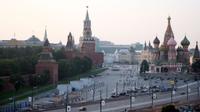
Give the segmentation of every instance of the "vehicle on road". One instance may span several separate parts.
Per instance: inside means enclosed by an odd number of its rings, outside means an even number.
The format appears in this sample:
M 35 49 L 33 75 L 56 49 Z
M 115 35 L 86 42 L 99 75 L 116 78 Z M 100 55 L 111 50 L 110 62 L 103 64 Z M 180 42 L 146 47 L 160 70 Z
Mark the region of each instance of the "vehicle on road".
M 85 107 L 81 107 L 80 106 L 79 111 L 87 111 L 87 108 Z

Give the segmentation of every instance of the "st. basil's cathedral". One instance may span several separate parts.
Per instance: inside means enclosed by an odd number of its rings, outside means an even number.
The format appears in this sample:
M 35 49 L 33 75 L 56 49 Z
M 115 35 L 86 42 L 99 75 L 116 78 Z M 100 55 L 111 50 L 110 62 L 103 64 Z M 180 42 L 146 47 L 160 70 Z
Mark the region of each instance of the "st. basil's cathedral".
M 146 41 L 145 44 L 143 54 L 148 54 L 148 58 L 147 60 L 150 64 L 150 71 L 153 72 L 179 72 L 184 70 L 186 71 L 188 70 L 188 66 L 190 63 L 190 57 L 188 48 L 190 44 L 190 42 L 187 38 L 186 35 L 183 39 L 180 44 L 182 45 L 176 48 L 177 43 L 175 39 L 174 34 L 172 30 L 171 23 L 171 17 L 168 17 L 168 23 L 166 31 L 164 35 L 164 40 L 162 44 L 160 46 L 160 41 L 158 37 L 155 38 L 153 42 L 154 46 L 154 47 L 152 46 L 150 42 L 149 41 L 149 46 L 146 45 Z

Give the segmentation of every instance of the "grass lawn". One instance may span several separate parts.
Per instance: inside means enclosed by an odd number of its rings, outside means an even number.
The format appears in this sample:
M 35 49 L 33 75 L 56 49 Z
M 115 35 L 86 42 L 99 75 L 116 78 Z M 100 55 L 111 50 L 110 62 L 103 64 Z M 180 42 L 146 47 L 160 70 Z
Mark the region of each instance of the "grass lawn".
M 32 92 L 32 88 L 30 87 L 26 87 L 22 88 L 17 91 L 16 92 L 12 91 L 1 92 L 0 95 L 0 104 L 6 104 L 11 102 L 13 102 L 8 99 L 11 98 L 14 96 L 15 93 L 16 99 L 16 100 L 20 100 L 28 97 L 33 95 L 39 94 L 39 93 L 47 91 L 52 89 L 56 87 L 53 85 L 44 85 L 46 86 L 42 86 L 37 89 L 37 92 L 35 88 Z

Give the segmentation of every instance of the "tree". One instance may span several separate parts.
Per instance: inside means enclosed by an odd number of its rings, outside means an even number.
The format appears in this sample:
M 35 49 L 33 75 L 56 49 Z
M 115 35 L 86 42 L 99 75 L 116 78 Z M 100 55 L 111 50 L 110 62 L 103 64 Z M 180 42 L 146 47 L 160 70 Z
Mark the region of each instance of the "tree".
M 0 80 L 0 90 L 2 90 L 5 83 L 5 81 L 1 79 Z
M 193 72 L 195 72 L 200 73 L 200 60 L 197 61 L 192 64 L 192 68 Z
M 65 50 L 63 46 L 61 49 L 55 51 L 54 50 L 52 54 L 53 54 L 55 60 L 63 59 L 67 58 L 65 56 Z
M 147 61 L 145 60 L 143 60 L 140 66 L 140 73 L 146 73 L 146 71 L 149 71 L 149 65 Z
M 179 112 L 179 110 L 174 107 L 176 106 L 172 105 L 167 105 L 169 106 L 165 106 L 163 107 L 161 112 Z
M 26 84 L 25 83 L 25 82 L 21 75 L 17 74 L 14 74 L 10 76 L 10 81 L 14 86 L 15 90 L 17 91 Z
M 38 85 L 44 85 L 49 83 L 50 79 L 50 74 L 49 70 L 45 70 L 42 74 L 37 75 L 38 81 Z

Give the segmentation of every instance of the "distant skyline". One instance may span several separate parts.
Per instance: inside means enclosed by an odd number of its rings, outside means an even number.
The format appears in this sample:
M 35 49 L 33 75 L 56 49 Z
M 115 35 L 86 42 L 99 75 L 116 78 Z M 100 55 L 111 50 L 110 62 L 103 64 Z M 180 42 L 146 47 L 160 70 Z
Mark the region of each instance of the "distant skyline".
M 105 40 L 113 42 L 116 44 L 129 44 L 137 42 L 145 43 L 143 42 L 148 41 L 152 41 L 157 35 L 160 40 L 162 44 L 167 26 L 167 17 L 171 15 L 171 23 L 175 38 L 179 46 L 181 41 L 186 34 L 191 43 L 190 48 L 194 48 L 196 40 L 200 42 L 200 10 L 199 3 L 200 5 L 200 0 L 0 0 L 0 40 L 8 40 L 12 38 L 16 34 L 16 39 L 23 40 L 27 39 L 33 35 L 33 34 L 41 40 L 43 40 L 44 36 L 45 26 L 47 26 L 48 38 L 50 42 L 57 43 L 60 41 L 65 45 L 67 41 L 67 37 L 70 31 L 75 39 L 75 44 L 79 43 L 79 39 L 82 35 L 83 27 L 83 21 L 85 18 L 86 10 L 86 6 L 89 6 L 89 14 L 92 24 L 92 30 L 93 36 L 97 37 L 101 40 Z

